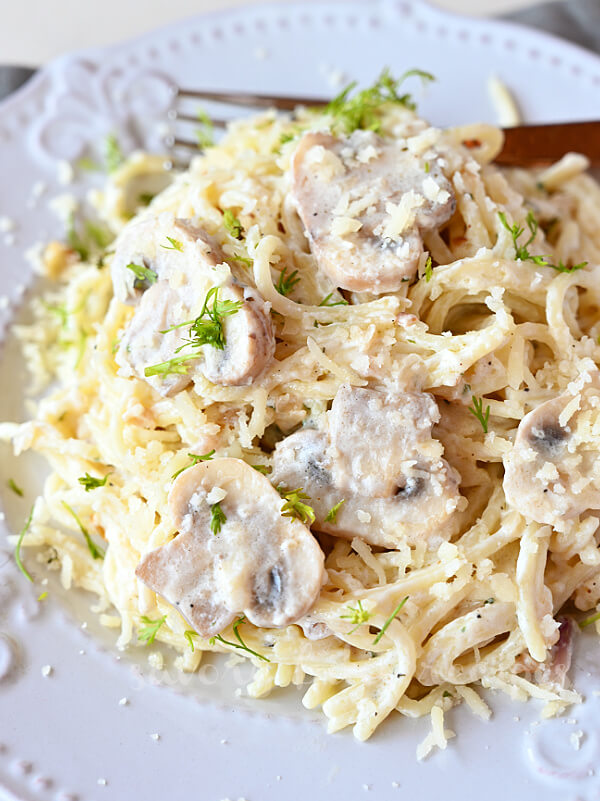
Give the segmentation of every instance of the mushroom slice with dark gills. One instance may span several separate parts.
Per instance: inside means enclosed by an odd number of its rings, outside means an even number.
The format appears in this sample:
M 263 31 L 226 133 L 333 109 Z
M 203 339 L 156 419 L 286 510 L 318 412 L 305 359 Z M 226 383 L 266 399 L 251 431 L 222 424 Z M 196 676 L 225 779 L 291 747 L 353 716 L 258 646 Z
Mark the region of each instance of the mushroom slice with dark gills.
M 324 556 L 311 531 L 298 520 L 281 516 L 282 499 L 266 478 L 241 460 L 224 458 L 202 463 L 188 469 L 176 479 L 170 492 L 169 505 L 179 533 L 172 541 L 145 555 L 136 568 L 136 574 L 145 584 L 175 607 L 203 637 L 213 636 L 227 626 L 241 613 L 251 622 L 260 627 L 282 627 L 299 620 L 310 610 L 318 596 L 324 577 Z
M 111 266 L 115 294 L 122 300 L 137 303 L 136 308 L 121 337 L 115 359 L 120 368 L 120 375 L 135 376 L 147 380 L 160 394 L 171 395 L 183 390 L 199 372 L 212 383 L 224 385 L 249 385 L 269 366 L 274 354 L 275 344 L 268 307 L 255 289 L 239 283 L 234 277 L 219 248 L 205 232 L 186 221 L 164 214 L 135 225 L 120 241 Z
M 303 136 L 294 154 L 292 164 L 292 192 L 312 249 L 319 266 L 337 286 L 348 290 L 378 293 L 395 291 L 415 276 L 420 256 L 423 252 L 422 232 L 441 227 L 454 213 L 456 202 L 451 184 L 441 172 L 435 160 L 427 161 L 394 140 L 386 140 L 369 131 L 356 131 L 347 138 L 337 138 L 327 133 L 308 133 Z
M 591 510 L 600 510 L 600 391 L 594 382 L 575 394 L 566 393 L 542 404 L 523 418 L 518 428 L 513 448 L 504 459 L 505 469 L 504 488 L 507 501 L 526 517 L 542 524 L 549 524 L 559 531 L 566 530 L 573 519 Z
M 431 434 L 433 424 L 440 418 L 437 407 L 431 395 L 410 392 L 389 396 L 382 392 L 343 385 L 339 390 L 327 415 L 325 430 L 304 429 L 277 443 L 273 459 L 272 483 L 290 488 L 303 487 L 316 516 L 315 526 L 320 530 L 345 538 L 360 537 L 371 544 L 393 549 L 405 544 L 413 545 L 425 541 L 432 549 L 451 536 L 453 514 L 464 502 L 458 491 L 459 475 L 442 457 L 443 447 Z M 341 502 L 336 511 L 330 512 Z

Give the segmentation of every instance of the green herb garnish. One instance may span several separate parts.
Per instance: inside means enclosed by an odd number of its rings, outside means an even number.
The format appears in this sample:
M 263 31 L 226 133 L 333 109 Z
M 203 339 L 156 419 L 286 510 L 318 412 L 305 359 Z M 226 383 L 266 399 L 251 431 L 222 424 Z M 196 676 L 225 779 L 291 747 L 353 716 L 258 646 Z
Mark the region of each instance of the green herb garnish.
M 363 608 L 361 600 L 357 600 L 357 607 L 347 606 L 348 612 L 349 613 L 340 615 L 340 618 L 349 620 L 354 627 L 347 633 L 351 634 L 361 625 L 366 622 L 372 617 L 372 613 Z
M 336 523 L 337 514 L 339 510 L 345 501 L 345 499 L 342 499 L 329 510 L 325 518 L 325 522 L 329 522 Z
M 264 475 L 267 475 L 272 472 L 272 467 L 267 465 L 266 465 L 255 464 L 250 466 L 258 472 Z
M 536 237 L 540 225 L 530 210 L 526 218 L 526 225 L 529 231 L 529 237 L 521 246 L 518 242 L 519 237 L 525 232 L 525 228 L 517 224 L 509 225 L 504 212 L 499 212 L 498 215 L 502 225 L 510 234 L 512 238 L 515 251 L 515 259 L 523 261 L 531 261 L 538 266 L 550 266 L 547 256 L 533 256 L 528 252 L 528 247 Z
M 124 162 L 124 157 L 116 136 L 113 134 L 109 134 L 104 141 L 104 160 L 106 168 L 108 172 L 113 172 Z
M 150 645 L 153 643 L 160 628 L 166 621 L 166 614 L 157 620 L 152 620 L 146 616 L 142 616 L 141 620 L 145 625 L 139 629 L 138 636 L 138 641 L 143 641 L 146 645 Z
M 77 479 L 79 483 L 84 486 L 86 493 L 96 488 L 102 487 L 106 485 L 108 478 L 112 473 L 106 474 L 102 479 L 91 476 L 87 471 L 84 476 Z
M 33 583 L 33 579 L 23 564 L 21 557 L 21 548 L 23 540 L 30 527 L 32 520 L 34 510 L 34 506 L 32 506 L 24 526 L 19 534 L 15 549 L 15 561 L 19 569 L 28 580 Z
M 220 533 L 223 523 L 225 523 L 227 519 L 225 514 L 222 509 L 219 502 L 217 502 L 210 507 L 211 511 L 211 522 L 210 527 L 212 532 L 215 536 Z
M 406 79 L 412 76 L 418 76 L 424 81 L 431 81 L 436 80 L 430 73 L 415 69 L 407 71 L 397 79 L 393 78 L 386 67 L 372 87 L 359 91 L 352 98 L 350 95 L 358 83 L 352 82 L 325 107 L 324 113 L 333 116 L 332 127 L 334 131 L 349 134 L 358 129 L 363 129 L 381 132 L 381 118 L 383 107 L 389 103 L 400 105 L 406 108 L 414 110 L 416 106 L 409 93 L 399 94 L 399 87 Z
M 286 277 L 287 267 L 285 267 L 280 273 L 277 284 L 275 288 L 282 296 L 286 296 L 291 292 L 294 287 L 300 280 L 298 276 L 298 270 L 295 270 Z
M 167 236 L 166 238 L 170 244 L 168 245 L 162 244 L 161 247 L 168 250 L 176 250 L 182 253 L 184 249 L 183 244 L 180 240 Z
M 579 628 L 582 629 L 600 620 L 600 611 L 592 615 L 579 622 Z
M 199 455 L 191 453 L 188 453 L 188 456 L 191 461 L 189 464 L 176 471 L 172 476 L 173 480 L 183 472 L 189 468 L 203 461 L 211 460 L 215 453 L 215 449 L 212 449 L 211 451 L 205 454 Z
M 196 129 L 196 135 L 198 146 L 199 148 L 203 149 L 214 145 L 214 127 L 212 121 L 209 116 L 201 107 L 197 112 L 197 117 L 202 126 Z
M 426 282 L 430 281 L 433 275 L 432 264 L 431 256 L 428 256 L 427 260 L 425 264 L 424 274 Z
M 105 550 L 94 543 L 88 531 L 74 510 L 65 501 L 61 501 L 62 504 L 72 516 L 76 522 L 81 532 L 85 539 L 86 543 L 91 555 L 95 559 L 104 559 L 105 554 Z
M 244 230 L 240 220 L 236 217 L 231 209 L 226 209 L 223 214 L 223 222 L 226 229 L 231 236 L 236 239 L 239 240 L 243 239 Z
M 133 284 L 134 289 L 143 290 L 147 289 L 152 284 L 156 283 L 158 276 L 156 272 L 144 266 L 133 263 L 128 263 L 125 268 L 132 271 L 135 277 Z
M 282 486 L 277 489 L 283 499 L 286 501 L 281 508 L 281 516 L 295 518 L 306 524 L 315 522 L 315 514 L 313 508 L 302 501 L 306 500 L 310 500 L 309 496 L 303 492 L 303 488 L 299 488 L 292 491 L 284 491 Z
M 23 497 L 24 493 L 22 489 L 18 486 L 12 478 L 10 478 L 7 482 L 7 486 L 17 495 L 20 497 Z
M 321 307 L 331 307 L 343 305 L 348 305 L 348 301 L 343 298 L 339 300 L 334 302 L 329 302 L 333 295 L 333 292 L 330 292 L 318 305 Z
M 238 641 L 237 643 L 226 640 L 219 634 L 216 635 L 210 638 L 209 643 L 213 646 L 217 640 L 222 643 L 247 652 L 266 662 L 271 662 L 268 658 L 256 652 L 248 647 L 244 642 L 238 631 L 239 626 L 247 619 L 242 614 L 233 624 L 233 631 L 234 635 Z
M 387 619 L 379 632 L 373 640 L 373 644 L 377 644 L 381 639 L 383 635 L 395 617 L 405 604 L 409 596 L 406 596 L 398 605 Z
M 469 406 L 468 409 L 477 419 L 480 423 L 485 434 L 488 434 L 488 424 L 490 412 L 490 405 L 487 406 L 484 413 L 483 406 L 483 398 L 477 398 L 472 395 L 472 400 L 473 406 Z
M 184 632 L 184 636 L 188 642 L 190 646 L 192 652 L 194 652 L 194 648 L 193 637 L 195 636 L 199 636 L 197 632 L 193 630 L 187 630 Z

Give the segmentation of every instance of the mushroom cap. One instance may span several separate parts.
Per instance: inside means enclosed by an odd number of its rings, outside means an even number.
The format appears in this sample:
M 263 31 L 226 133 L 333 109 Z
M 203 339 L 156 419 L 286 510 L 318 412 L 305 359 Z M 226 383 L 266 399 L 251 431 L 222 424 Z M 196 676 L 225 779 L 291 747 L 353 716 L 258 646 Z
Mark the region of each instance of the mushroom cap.
M 414 278 L 423 249 L 422 232 L 444 225 L 454 213 L 456 202 L 452 186 L 433 160 L 425 167 L 425 160 L 394 140 L 386 140 L 369 131 L 356 131 L 347 138 L 338 138 L 323 132 L 309 132 L 301 138 L 292 160 L 292 193 L 318 265 L 337 286 L 349 290 L 377 293 L 397 291 L 403 282 Z
M 136 575 L 153 590 L 173 604 L 202 636 L 209 637 L 219 632 L 242 613 L 255 625 L 265 627 L 281 627 L 297 621 L 309 611 L 319 594 L 324 575 L 324 555 L 310 531 L 301 521 L 281 516 L 282 499 L 265 477 L 241 460 L 222 458 L 201 463 L 184 471 L 174 482 L 169 497 L 169 507 L 180 532 L 171 542 L 145 555 L 136 568 Z M 217 496 L 225 519 L 217 534 L 211 531 L 211 505 Z

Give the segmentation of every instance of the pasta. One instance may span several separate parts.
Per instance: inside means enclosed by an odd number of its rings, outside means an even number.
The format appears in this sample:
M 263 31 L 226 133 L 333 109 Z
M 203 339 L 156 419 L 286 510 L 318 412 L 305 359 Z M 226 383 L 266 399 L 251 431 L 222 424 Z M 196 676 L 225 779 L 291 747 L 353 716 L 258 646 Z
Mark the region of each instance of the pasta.
M 439 131 L 418 118 L 405 103 L 383 102 L 376 108 L 377 134 L 366 133 L 354 161 L 376 166 L 384 142 L 399 144 L 425 167 L 420 179 L 434 209 L 447 205 L 446 219 L 422 226 L 411 275 L 392 290 L 370 292 L 362 287 L 366 266 L 352 278 L 357 288 L 341 289 L 324 267 L 335 244 L 359 236 L 373 197 L 347 195 L 327 232 L 308 235 L 293 172 L 306 168 L 298 155 L 301 145 L 328 178 L 318 196 L 335 186 L 350 134 L 336 130 L 335 110 L 299 110 L 293 119 L 270 113 L 233 123 L 222 141 L 197 158 L 145 207 L 132 209 L 132 198 L 146 180 L 166 184 L 161 160 L 138 153 L 110 176 L 107 189 L 96 198 L 99 215 L 118 237 L 97 262 L 55 242 L 45 253 L 44 268 L 55 284 L 43 299 L 34 300 L 35 323 L 17 329 L 38 396 L 30 422 L 0 426 L 18 454 L 31 448 L 46 457 L 51 469 L 22 546 L 56 550 L 64 587 L 81 587 L 98 596 L 105 624 L 117 629 L 121 649 L 140 638 L 170 646 L 182 671 L 196 671 L 208 651 L 238 651 L 253 661 L 257 671 L 248 693 L 259 698 L 279 687 L 309 683 L 302 700 L 307 708 L 322 707 L 331 733 L 350 725 L 359 739 L 367 739 L 394 710 L 405 717 L 432 716 L 432 731 L 418 749 L 420 759 L 452 737 L 443 716 L 462 700 L 483 719 L 491 714 L 476 687 L 499 689 L 517 698 L 536 697 L 546 702 L 546 714 L 556 714 L 580 697 L 564 683 L 571 629 L 563 607 L 594 611 L 600 601 L 598 527 L 600 400 L 600 186 L 585 173 L 586 160 L 572 154 L 547 170 L 499 169 L 492 162 L 501 144 L 501 132 L 484 124 Z M 405 415 L 410 394 L 419 431 L 409 481 L 435 480 L 428 508 L 445 503 L 427 531 L 403 517 L 376 536 L 378 513 L 388 522 L 391 501 L 377 483 L 385 480 L 386 440 L 367 442 L 374 487 L 353 504 L 350 488 L 326 516 L 303 482 L 305 511 L 289 483 L 286 497 L 301 529 L 311 527 L 324 558 L 323 581 L 307 614 L 284 626 L 258 626 L 242 615 L 210 637 L 197 634 L 180 610 L 135 575 L 141 558 L 177 540 L 185 517 L 175 520 L 168 496 L 185 476 L 206 475 L 223 459 L 239 460 L 280 477 L 282 452 L 297 429 L 330 455 L 333 441 L 356 447 L 351 430 L 333 440 L 335 408 L 371 403 L 375 392 Z M 170 394 L 138 372 L 122 343 L 138 310 L 118 296 L 114 265 L 134 225 L 167 225 L 176 218 L 200 224 L 225 255 L 213 272 L 225 288 L 230 274 L 248 290 L 232 299 L 231 327 L 251 293 L 264 307 L 274 334 L 274 356 L 266 353 L 263 372 L 242 383 L 220 383 L 198 369 L 169 376 L 186 385 Z M 426 200 L 404 187 L 401 203 L 388 202 L 385 237 L 408 242 Z M 80 523 L 107 551 L 97 559 L 81 535 Z M 227 515 L 232 494 L 209 500 L 214 527 L 216 505 Z M 135 292 L 157 277 L 151 265 L 135 277 Z M 187 247 L 173 234 L 170 248 Z M 563 447 L 570 473 L 562 476 Z M 285 469 L 297 469 L 297 452 Z

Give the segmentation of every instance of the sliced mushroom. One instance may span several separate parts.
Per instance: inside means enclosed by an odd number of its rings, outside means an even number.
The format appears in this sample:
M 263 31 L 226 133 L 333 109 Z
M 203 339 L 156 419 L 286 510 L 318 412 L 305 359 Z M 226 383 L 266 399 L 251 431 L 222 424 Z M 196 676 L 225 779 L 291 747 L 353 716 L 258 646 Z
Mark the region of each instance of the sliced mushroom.
M 440 418 L 435 402 L 427 394 L 409 393 L 390 397 L 378 391 L 352 388 L 346 385 L 340 388 L 328 413 L 326 431 L 303 429 L 277 444 L 273 458 L 272 483 L 292 489 L 303 487 L 314 510 L 318 529 L 347 539 L 358 536 L 375 545 L 394 549 L 406 543 L 413 545 L 425 541 L 431 547 L 438 545 L 452 534 L 452 515 L 462 502 L 458 490 L 459 476 L 442 457 L 443 448 L 431 435 L 432 426 Z M 329 511 L 343 500 L 333 519 L 327 519 Z
M 600 391 L 593 385 L 583 389 L 578 398 L 566 393 L 542 404 L 523 418 L 518 428 L 514 446 L 505 459 L 504 489 L 508 502 L 529 519 L 551 525 L 560 532 L 567 529 L 571 520 L 591 510 L 600 510 L 600 458 L 598 434 L 600 423 Z
M 310 610 L 319 594 L 324 576 L 324 556 L 312 534 L 301 522 L 281 515 L 282 500 L 266 478 L 241 460 L 225 458 L 199 464 L 183 472 L 174 482 L 168 503 L 180 533 L 171 542 L 145 555 L 136 569 L 136 574 L 143 582 L 177 608 L 202 636 L 209 637 L 219 632 L 242 613 L 256 626 L 281 627 L 299 620 Z M 211 506 L 218 500 L 225 519 L 216 534 L 211 531 Z
M 126 227 L 116 240 L 115 251 L 111 264 L 111 276 L 115 295 L 121 302 L 134 304 L 138 302 L 149 285 L 136 277 L 135 273 L 128 265 L 137 265 L 152 271 L 159 280 L 168 280 L 175 286 L 191 282 L 197 274 L 205 275 L 225 262 L 225 257 L 215 240 L 189 220 L 177 218 L 167 212 L 155 217 L 149 217 Z M 169 237 L 177 244 L 170 242 Z
M 308 133 L 303 136 L 293 156 L 292 169 L 292 192 L 312 249 L 320 267 L 337 286 L 348 290 L 380 293 L 398 290 L 404 281 L 414 278 L 423 248 L 422 233 L 445 224 L 454 213 L 456 202 L 451 185 L 434 161 L 415 154 L 395 140 L 386 140 L 369 131 L 356 131 L 347 138 L 337 138 L 327 133 Z
M 116 357 L 122 375 L 147 379 L 161 394 L 172 395 L 186 387 L 198 372 L 211 382 L 223 385 L 248 385 L 268 367 L 274 355 L 275 345 L 268 307 L 256 291 L 235 281 L 220 249 L 208 234 L 185 220 L 179 220 L 167 213 L 134 225 L 121 236 L 111 267 L 115 294 L 124 301 L 137 303 L 137 307 L 122 336 Z M 196 348 L 188 343 L 189 327 L 180 324 L 192 321 L 201 314 L 207 294 L 214 287 L 218 287 L 218 298 L 243 304 L 235 313 L 222 318 L 225 345 L 223 349 L 209 343 Z M 184 348 L 179 354 L 197 354 L 198 358 L 176 365 L 176 371 L 146 376 L 145 369 L 177 357 L 177 348 Z M 142 268 L 141 275 L 129 268 L 132 264 Z M 182 327 L 163 333 L 175 325 Z

